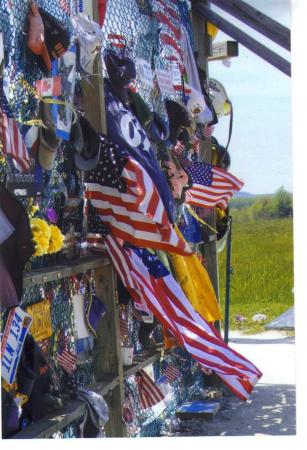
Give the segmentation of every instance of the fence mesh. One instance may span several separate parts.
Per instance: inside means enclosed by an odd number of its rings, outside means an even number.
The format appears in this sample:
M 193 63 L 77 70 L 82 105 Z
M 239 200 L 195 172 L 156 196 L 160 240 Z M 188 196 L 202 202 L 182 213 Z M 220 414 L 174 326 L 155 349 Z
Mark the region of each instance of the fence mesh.
M 184 100 L 184 81 L 180 43 L 180 26 L 184 26 L 193 44 L 189 2 L 182 0 L 108 0 L 103 30 L 105 38 L 102 50 L 110 46 L 122 51 L 120 44 L 124 44 L 126 54 L 136 62 L 137 72 L 135 88 L 151 109 L 166 118 L 164 103 L 166 97 L 180 100 Z M 5 59 L 4 80 L 9 106 L 13 115 L 21 124 L 38 116 L 38 101 L 29 90 L 42 75 L 34 57 L 26 45 L 29 4 L 28 0 L 0 0 L 0 30 L 3 34 Z M 61 280 L 25 289 L 21 304 L 22 309 L 35 304 L 46 298 L 50 303 L 52 330 L 46 354 L 56 378 L 55 382 L 56 388 L 64 397 L 76 386 L 85 386 L 94 381 L 92 358 L 91 351 L 83 360 L 78 362 L 74 375 L 69 375 L 58 364 L 56 355 L 59 339 L 65 339 L 68 345 L 68 350 L 76 350 L 76 334 L 71 293 L 74 281 L 71 277 Z M 141 411 L 134 376 L 127 378 L 125 385 L 126 393 L 131 393 L 137 414 L 133 426 L 127 427 L 128 435 L 135 437 L 140 436 L 159 436 L 163 432 L 166 417 L 173 415 L 178 405 L 198 391 L 203 382 L 202 373 L 187 353 L 176 348 L 176 355 L 155 364 L 153 372 L 156 382 L 162 374 L 162 364 L 168 359 L 180 372 L 180 378 L 169 385 L 171 400 L 162 411 L 152 409 Z M 49 208 L 55 209 L 60 217 L 65 195 L 82 197 L 84 188 L 81 174 L 75 170 L 71 159 L 72 151 L 68 142 L 64 142 L 51 173 L 45 173 L 43 177 L 44 188 L 39 197 L 34 200 L 38 203 L 41 217 L 45 217 Z M 72 32 L 70 15 L 83 10 L 83 1 L 37 0 L 37 5 L 55 18 Z M 160 69 L 176 75 L 176 86 L 172 93 L 166 93 L 161 91 L 155 74 L 152 87 L 145 83 L 138 62 L 141 58 L 149 63 L 153 72 Z M 69 259 L 68 255 L 61 254 L 56 257 L 43 257 L 34 259 L 32 269 L 43 267 Z M 78 419 L 52 437 L 57 438 L 79 437 Z M 138 322 L 130 314 L 128 327 L 136 352 L 141 349 L 138 339 Z M 91 274 L 84 274 L 77 280 L 83 287 L 86 299 L 88 287 L 86 280 Z M 7 170 L 6 161 L 0 163 L 0 182 L 4 183 Z M 29 198 L 22 198 L 23 205 L 29 208 Z M 7 312 L 1 316 L 3 330 Z

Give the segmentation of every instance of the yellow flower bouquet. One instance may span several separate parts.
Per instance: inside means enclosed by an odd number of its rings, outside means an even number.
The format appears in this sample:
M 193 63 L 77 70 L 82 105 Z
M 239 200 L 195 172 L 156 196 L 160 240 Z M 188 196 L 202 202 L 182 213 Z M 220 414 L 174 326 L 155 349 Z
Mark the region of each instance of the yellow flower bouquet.
M 63 246 L 64 238 L 59 228 L 55 225 L 50 225 L 43 219 L 30 217 L 30 223 L 32 234 L 32 238 L 35 246 L 35 250 L 34 257 L 38 256 L 42 256 L 46 254 L 52 254 L 60 251 Z

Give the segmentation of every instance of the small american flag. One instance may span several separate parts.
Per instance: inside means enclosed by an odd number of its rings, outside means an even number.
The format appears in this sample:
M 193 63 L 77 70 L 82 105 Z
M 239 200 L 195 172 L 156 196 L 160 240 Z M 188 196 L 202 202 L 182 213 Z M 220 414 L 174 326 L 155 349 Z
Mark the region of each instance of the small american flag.
M 184 150 L 185 150 L 186 147 L 185 146 L 183 142 L 179 141 L 178 140 L 175 146 L 174 145 L 174 150 L 175 154 L 180 155 L 182 155 Z
M 136 380 L 138 388 L 140 401 L 141 409 L 146 409 L 151 407 L 155 405 L 164 399 L 164 395 L 159 388 L 147 373 L 143 369 L 136 373 Z
M 192 148 L 195 153 L 199 154 L 200 150 L 200 141 L 198 137 L 194 137 L 193 141 L 192 142 Z
M 9 155 L 13 158 L 16 167 L 20 172 L 24 172 L 30 170 L 30 160 L 28 156 L 27 150 L 19 130 L 17 123 L 15 119 L 10 117 L 6 114 L 0 109 L 0 135 L 3 145 L 3 153 Z
M 193 163 L 182 157 L 178 157 L 184 169 L 188 173 L 193 184 L 191 188 L 186 191 L 186 203 L 203 208 L 212 208 L 218 205 L 225 209 L 230 198 L 243 187 L 244 183 L 240 180 L 230 173 L 215 166 L 201 162 Z
M 76 365 L 77 360 L 77 356 L 66 349 L 60 350 L 60 348 L 57 354 L 57 358 L 56 358 L 58 362 L 63 369 L 70 374 L 74 372 Z
M 207 139 L 209 139 L 212 135 L 215 128 L 213 125 L 211 126 L 206 126 L 204 129 L 204 137 Z
M 3 153 L 11 156 L 14 161 L 16 167 L 20 172 L 24 172 L 29 170 L 30 166 L 30 161 L 27 150 L 16 121 L 11 112 L 9 108 L 8 103 L 5 96 L 3 88 L 3 81 L 1 81 L 0 86 L 0 142 L 2 142 L 3 148 Z
M 164 369 L 164 373 L 168 382 L 172 382 L 176 380 L 178 380 L 180 373 L 179 369 L 174 366 L 173 364 L 168 364 L 165 370 Z
M 49 338 L 47 338 L 37 342 L 39 347 L 40 347 L 40 348 L 44 355 L 48 355 L 49 345 Z

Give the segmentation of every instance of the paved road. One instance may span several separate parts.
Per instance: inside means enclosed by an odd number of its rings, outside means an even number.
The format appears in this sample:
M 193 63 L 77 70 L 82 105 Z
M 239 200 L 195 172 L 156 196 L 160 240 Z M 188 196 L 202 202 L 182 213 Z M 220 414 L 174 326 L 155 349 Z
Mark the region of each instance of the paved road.
M 293 337 L 287 337 L 285 333 L 280 331 L 267 331 L 262 334 L 243 336 L 238 332 L 231 332 L 229 345 L 249 359 L 263 372 L 263 376 L 257 384 L 247 402 L 242 402 L 231 394 L 226 394 L 222 401 L 222 408 L 213 420 L 199 422 L 199 429 L 196 435 L 202 436 L 292 436 L 296 434 L 295 358 L 295 342 Z

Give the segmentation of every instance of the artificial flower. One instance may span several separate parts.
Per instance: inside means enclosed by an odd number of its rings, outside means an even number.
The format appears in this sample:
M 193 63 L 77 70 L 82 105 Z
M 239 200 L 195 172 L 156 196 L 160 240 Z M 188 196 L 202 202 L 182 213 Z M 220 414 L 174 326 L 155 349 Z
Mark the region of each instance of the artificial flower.
M 64 238 L 64 236 L 56 225 L 50 225 L 49 227 L 51 231 L 51 236 L 49 244 L 48 253 L 51 254 L 60 251 L 63 246 Z
M 47 222 L 40 218 L 30 218 L 30 224 L 32 233 L 32 237 L 35 247 L 35 251 L 34 256 L 42 256 L 48 252 L 49 244 L 51 236 L 51 231 L 49 226 Z

